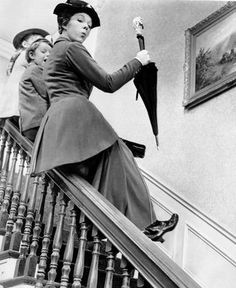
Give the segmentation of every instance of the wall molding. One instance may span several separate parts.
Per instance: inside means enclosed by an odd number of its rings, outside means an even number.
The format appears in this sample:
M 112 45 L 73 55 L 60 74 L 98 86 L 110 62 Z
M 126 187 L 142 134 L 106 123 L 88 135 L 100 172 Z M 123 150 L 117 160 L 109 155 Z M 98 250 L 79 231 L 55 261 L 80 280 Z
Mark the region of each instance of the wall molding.
M 215 253 L 216 257 L 218 256 L 231 266 L 235 268 L 236 268 L 236 261 L 232 258 L 215 244 L 203 233 L 199 231 L 196 227 L 188 222 L 185 222 L 184 227 L 184 238 L 183 253 L 182 266 L 181 266 L 187 274 L 195 280 L 201 287 L 206 288 L 210 286 L 205 283 L 206 279 L 204 279 L 189 269 L 188 265 L 190 260 L 189 259 L 190 256 L 188 255 L 189 249 L 192 251 L 190 247 L 188 246 L 192 244 L 190 238 L 195 237 L 199 243 L 201 242 L 205 244 L 209 252 L 209 254 L 213 252 Z M 195 263 L 199 263 L 198 262 L 195 258 Z M 205 256 L 206 251 L 205 251 L 204 256 L 207 258 L 206 254 Z M 224 269 L 222 266 L 222 271 L 224 271 Z M 199 255 L 199 256 L 201 260 L 201 255 Z M 234 272 L 233 273 L 235 276 Z
M 166 194 L 192 213 L 209 225 L 218 232 L 235 244 L 236 244 L 236 236 L 214 220 L 199 209 L 193 205 L 191 204 L 177 193 L 175 192 L 159 181 L 153 176 L 151 174 L 140 167 L 140 169 L 145 179 L 150 182 L 155 186 Z M 154 202 L 156 202 L 156 199 L 153 199 Z
M 190 231 L 194 236 L 198 238 L 218 254 L 222 257 L 233 266 L 236 268 L 236 261 L 230 257 L 218 247 L 204 235 L 201 233 L 189 223 L 185 223 L 185 240 L 188 239 L 188 235 Z M 184 265 L 183 266 L 184 268 Z
M 164 211 L 170 216 L 173 214 L 173 211 L 172 211 L 162 203 L 155 198 L 152 198 L 152 200 L 160 209 Z

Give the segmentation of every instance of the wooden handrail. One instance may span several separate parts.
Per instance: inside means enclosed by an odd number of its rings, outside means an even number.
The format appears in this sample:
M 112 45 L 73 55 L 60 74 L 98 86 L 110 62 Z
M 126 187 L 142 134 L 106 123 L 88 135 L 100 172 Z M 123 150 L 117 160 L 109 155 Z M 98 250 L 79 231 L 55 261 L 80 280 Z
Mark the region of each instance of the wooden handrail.
M 92 186 L 82 178 L 72 174 L 65 175 L 59 168 L 49 171 L 47 174 L 67 196 L 91 221 L 105 236 L 140 273 L 147 281 L 151 285 L 156 288 L 162 287 L 163 288 L 201 288 L 188 274 L 169 258 L 155 243 L 150 240 L 131 222 Z M 31 157 L 32 149 L 32 143 L 21 135 L 16 127 L 11 122 L 6 121 L 4 128 L 9 134 L 26 153 Z
M 8 120 L 5 122 L 4 129 L 21 148 L 30 156 L 31 156 L 32 152 L 32 142 L 28 140 L 28 139 L 24 137 L 20 134 L 18 129 L 13 123 Z

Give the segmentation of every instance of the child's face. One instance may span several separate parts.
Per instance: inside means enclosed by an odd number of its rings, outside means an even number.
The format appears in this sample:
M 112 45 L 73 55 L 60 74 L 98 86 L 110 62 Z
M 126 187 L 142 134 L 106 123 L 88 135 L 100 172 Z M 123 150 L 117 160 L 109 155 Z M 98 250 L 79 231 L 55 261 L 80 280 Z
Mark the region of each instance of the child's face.
M 32 61 L 36 64 L 39 65 L 43 66 L 46 61 L 51 50 L 51 46 L 50 46 L 46 43 L 40 43 L 38 47 L 31 56 Z

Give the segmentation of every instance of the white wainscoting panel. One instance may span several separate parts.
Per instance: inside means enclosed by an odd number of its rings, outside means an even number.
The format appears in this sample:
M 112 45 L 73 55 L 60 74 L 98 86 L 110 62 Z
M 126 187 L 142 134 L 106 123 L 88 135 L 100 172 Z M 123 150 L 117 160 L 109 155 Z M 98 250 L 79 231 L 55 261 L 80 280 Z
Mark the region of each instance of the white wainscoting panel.
M 185 241 L 184 250 L 183 267 L 185 271 L 189 273 L 197 282 L 201 283 L 202 287 L 227 288 L 231 288 L 236 286 L 236 262 L 228 255 L 222 250 L 216 246 L 214 242 L 210 241 L 195 229 L 188 224 L 186 224 L 185 235 L 184 243 Z
M 177 192 L 170 189 L 146 172 L 142 170 L 143 175 L 145 179 L 153 201 L 155 211 L 158 219 L 163 220 L 169 219 L 172 213 L 176 213 L 180 216 L 178 226 L 171 232 L 164 235 L 165 243 L 156 243 L 163 251 L 187 273 L 203 288 L 232 288 L 236 287 L 236 235 L 234 235 L 221 226 L 208 216 L 181 197 Z

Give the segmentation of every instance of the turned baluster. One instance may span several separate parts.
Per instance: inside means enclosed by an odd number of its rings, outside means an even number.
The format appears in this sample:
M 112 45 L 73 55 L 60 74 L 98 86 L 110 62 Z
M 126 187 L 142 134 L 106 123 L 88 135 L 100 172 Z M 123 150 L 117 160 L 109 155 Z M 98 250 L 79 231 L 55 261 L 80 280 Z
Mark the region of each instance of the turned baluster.
M 94 225 L 93 227 L 92 234 L 93 240 L 93 244 L 92 259 L 88 277 L 87 288 L 92 288 L 97 287 L 98 279 L 98 268 L 101 245 L 101 242 L 99 238 L 99 233 L 96 227 Z
M 71 216 L 70 214 L 71 220 L 70 227 L 70 231 L 64 254 L 62 272 L 60 288 L 68 287 L 69 277 L 71 269 L 71 265 L 73 258 L 74 246 L 74 242 L 76 231 L 76 214 L 74 204 L 71 203 Z
M 30 171 L 29 173 L 30 165 L 30 159 L 28 155 L 26 157 L 26 170 L 24 187 L 23 192 L 21 195 L 19 204 L 15 230 L 13 233 L 11 238 L 10 249 L 17 251 L 19 251 L 20 246 L 22 238 L 22 230 L 25 218 L 26 211 L 27 207 L 27 203 L 28 191 L 30 180 Z
M 6 146 L 7 134 L 5 131 L 5 130 L 2 129 L 1 133 L 1 137 L 0 152 L 0 172 L 2 171 L 2 167 L 4 155 L 5 147 Z
M 131 279 L 130 272 L 130 265 L 127 260 L 123 257 L 122 257 L 120 266 L 122 270 L 122 284 L 121 288 L 130 288 L 130 277 Z
M 15 142 L 13 145 L 13 152 L 12 163 L 11 167 L 10 172 L 7 183 L 5 194 L 1 209 L 0 216 L 0 229 L 6 227 L 6 222 L 7 224 L 9 210 L 10 202 L 12 196 L 13 188 L 13 184 L 15 172 L 16 165 L 19 148 L 17 144 Z
M 55 212 L 56 200 L 59 190 L 59 189 L 55 184 L 51 182 L 50 184 L 51 192 L 51 199 L 50 204 L 49 213 L 47 216 L 47 218 L 45 230 L 43 238 L 41 252 L 40 259 L 38 267 L 37 275 L 36 288 L 42 288 L 43 286 L 43 281 L 45 278 L 48 256 L 49 248 L 51 241 L 53 230 L 53 226 L 54 216 Z
M 113 277 L 115 270 L 115 259 L 114 254 L 115 248 L 114 250 L 113 246 L 110 241 L 107 241 L 105 251 L 107 254 L 107 260 L 106 275 L 104 288 L 112 288 L 113 286 Z
M 16 188 L 14 192 L 13 191 L 13 196 L 11 200 L 11 206 L 9 215 L 6 226 L 6 233 L 3 240 L 3 250 L 8 250 L 10 245 L 11 238 L 15 220 L 16 218 L 16 214 L 19 203 L 20 196 L 23 177 L 23 173 L 25 162 L 25 157 L 26 157 L 25 153 L 21 148 L 19 153 L 20 155 L 20 157 L 19 170 L 16 184 Z
M 23 275 L 26 262 L 26 258 L 28 254 L 30 243 L 30 239 L 32 231 L 33 223 L 34 223 L 35 209 L 36 195 L 38 190 L 39 180 L 39 176 L 38 176 L 34 178 L 33 185 L 33 190 L 31 195 L 30 196 L 30 200 L 28 206 L 26 219 L 25 217 L 25 224 L 24 231 L 20 247 L 20 255 L 18 259 L 17 260 L 15 272 L 15 276 L 21 276 Z
M 6 186 L 8 173 L 10 160 L 11 151 L 13 143 L 13 142 L 9 135 L 8 134 L 7 142 L 7 146 L 5 155 L 5 159 L 1 173 L 0 188 L 0 207 L 1 205 L 2 204 L 5 193 Z
M 42 187 L 40 201 L 39 207 L 37 211 L 36 212 L 35 221 L 35 225 L 33 231 L 32 242 L 30 248 L 30 253 L 26 260 L 25 269 L 23 274 L 27 276 L 29 276 L 34 277 L 35 275 L 37 263 L 38 258 L 36 254 L 39 246 L 39 239 L 42 229 L 42 224 L 44 212 L 46 196 L 48 187 L 48 179 L 44 173 L 41 178 L 42 183 Z
M 84 272 L 85 258 L 85 254 L 87 239 L 87 232 L 88 230 L 87 225 L 85 220 L 85 216 L 81 211 L 79 219 L 79 223 L 77 225 L 81 226 L 79 227 L 81 228 L 77 227 L 77 231 L 80 230 L 80 235 L 78 232 L 79 241 L 79 245 L 78 252 L 74 269 L 73 278 L 73 283 L 72 288 L 81 288 L 82 286 L 81 282 L 83 277 Z
M 46 287 L 53 287 L 57 275 L 57 271 L 58 263 L 60 255 L 60 251 L 62 246 L 62 233 L 64 222 L 66 208 L 68 201 L 68 199 L 62 191 L 60 194 L 60 206 L 59 219 L 56 230 L 53 243 L 53 251 L 51 255 L 51 258 L 50 269 L 48 273 L 48 279 Z

